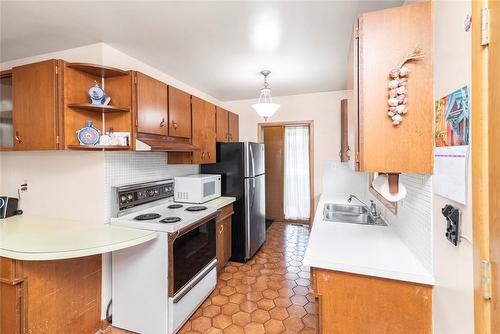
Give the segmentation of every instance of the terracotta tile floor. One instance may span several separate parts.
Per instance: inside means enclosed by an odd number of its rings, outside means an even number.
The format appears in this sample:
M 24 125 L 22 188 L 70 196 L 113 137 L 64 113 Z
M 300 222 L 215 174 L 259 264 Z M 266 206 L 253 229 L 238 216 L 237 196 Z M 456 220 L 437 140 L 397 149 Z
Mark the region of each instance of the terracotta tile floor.
M 244 264 L 231 262 L 220 272 L 216 289 L 186 323 L 179 333 L 214 333 L 235 334 L 242 333 L 251 334 L 264 333 L 268 334 L 281 333 L 299 334 L 316 333 L 316 306 L 314 297 L 309 293 L 310 279 L 309 267 L 303 265 L 302 262 L 309 235 L 309 228 L 305 226 L 280 223 L 275 223 L 267 230 L 267 241 L 253 259 Z

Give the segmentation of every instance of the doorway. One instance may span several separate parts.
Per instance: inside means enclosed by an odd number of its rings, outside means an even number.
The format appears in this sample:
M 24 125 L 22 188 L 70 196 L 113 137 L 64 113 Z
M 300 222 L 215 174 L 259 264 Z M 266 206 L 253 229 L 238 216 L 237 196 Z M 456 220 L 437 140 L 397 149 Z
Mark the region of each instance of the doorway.
M 281 221 L 294 223 L 309 224 L 314 216 L 313 209 L 314 190 L 313 183 L 313 121 L 295 121 L 293 122 L 270 122 L 258 124 L 258 132 L 259 142 L 265 143 L 266 199 L 266 221 Z

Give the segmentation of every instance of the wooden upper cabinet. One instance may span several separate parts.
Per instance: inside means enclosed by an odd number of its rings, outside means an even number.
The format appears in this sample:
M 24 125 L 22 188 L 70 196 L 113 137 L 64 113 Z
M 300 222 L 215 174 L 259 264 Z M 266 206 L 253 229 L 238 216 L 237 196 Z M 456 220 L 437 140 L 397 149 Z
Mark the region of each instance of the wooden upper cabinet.
M 204 143 L 204 150 L 206 151 L 206 155 L 203 163 L 216 163 L 216 106 L 210 103 L 205 101 L 204 126 L 204 134 L 205 138 Z
M 357 73 L 354 78 L 354 100 L 358 102 L 357 110 L 359 122 L 357 128 L 358 134 L 351 132 L 349 136 L 358 141 L 356 159 L 359 163 L 359 170 L 368 172 L 419 173 L 432 173 L 433 131 L 432 36 L 432 15 L 431 1 L 362 14 L 359 19 L 359 48 L 353 56 L 354 60 L 359 59 Z M 410 69 L 407 86 L 407 113 L 403 115 L 403 121 L 398 126 L 394 126 L 387 113 L 389 72 L 399 64 L 407 54 L 411 53 L 417 47 L 421 48 L 425 55 L 423 59 L 407 62 L 406 66 Z
M 164 83 L 139 72 L 136 72 L 136 91 L 137 113 L 137 132 L 151 134 L 167 136 L 169 131 L 168 120 L 168 86 Z
M 229 122 L 228 118 L 229 114 L 228 111 L 219 107 L 216 107 L 216 141 L 219 142 L 228 142 L 229 138 L 229 133 L 228 128 Z
M 231 112 L 228 112 L 228 141 L 231 142 L 238 142 L 239 140 L 239 115 Z
M 192 98 L 192 144 L 200 148 L 200 151 L 193 152 L 192 161 L 193 163 L 198 164 L 212 163 L 216 162 L 216 110 L 215 105 L 194 96 Z
M 58 61 L 56 60 L 45 61 L 12 68 L 12 97 L 13 109 L 12 116 L 14 139 L 14 150 L 54 150 L 59 148 L 59 118 L 60 110 L 59 95 L 60 85 L 57 72 Z
M 168 90 L 168 103 L 169 108 L 168 110 L 169 120 L 168 135 L 174 137 L 191 138 L 191 95 L 183 91 L 169 85 Z

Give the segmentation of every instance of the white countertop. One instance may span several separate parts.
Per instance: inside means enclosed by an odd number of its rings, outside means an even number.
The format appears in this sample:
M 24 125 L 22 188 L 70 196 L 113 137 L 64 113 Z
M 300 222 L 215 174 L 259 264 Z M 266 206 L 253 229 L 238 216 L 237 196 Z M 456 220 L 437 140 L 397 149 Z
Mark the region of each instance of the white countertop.
M 140 244 L 156 238 L 157 232 L 113 226 L 106 224 L 84 223 L 70 220 L 49 218 L 27 215 L 19 215 L 0 220 L 0 256 L 20 260 L 54 260 L 80 257 L 111 252 Z
M 236 198 L 234 197 L 220 197 L 213 200 L 207 202 L 203 204 L 209 207 L 215 207 L 216 209 L 220 209 L 227 205 L 232 203 L 236 201 Z
M 322 195 L 317 208 L 312 229 L 303 263 L 308 266 L 351 273 L 386 278 L 430 285 L 434 284 L 434 278 L 400 239 L 390 226 L 375 226 L 345 223 L 327 222 L 323 220 L 323 209 L 324 203 L 342 203 L 347 204 L 347 196 L 332 196 Z

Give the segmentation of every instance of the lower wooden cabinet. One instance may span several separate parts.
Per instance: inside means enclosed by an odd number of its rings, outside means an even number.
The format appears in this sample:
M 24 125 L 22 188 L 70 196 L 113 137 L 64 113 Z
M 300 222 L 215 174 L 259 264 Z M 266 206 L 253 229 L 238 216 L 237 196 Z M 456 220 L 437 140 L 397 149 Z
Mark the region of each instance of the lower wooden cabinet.
M 0 257 L 0 333 L 12 334 L 73 333 L 96 333 L 101 327 L 101 254 L 87 257 L 72 259 L 51 261 L 21 261 Z
M 432 287 L 427 285 L 335 271 L 313 268 L 313 289 L 318 298 L 318 309 L 319 333 L 330 334 L 343 334 L 348 333 L 367 334 L 371 333 L 396 334 L 402 333 L 411 334 L 432 334 Z
M 231 249 L 232 245 L 232 226 L 233 204 L 230 204 L 220 209 L 216 219 L 216 252 L 218 264 L 217 265 L 217 271 L 221 270 L 228 262 L 230 258 L 232 253 Z

